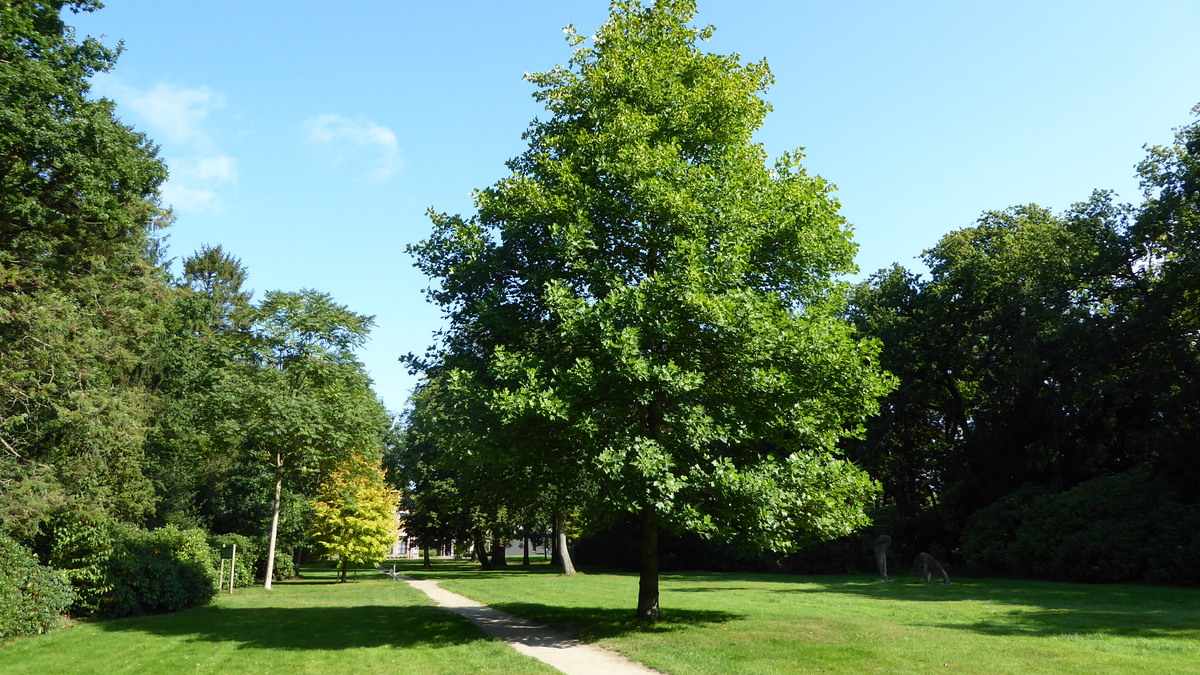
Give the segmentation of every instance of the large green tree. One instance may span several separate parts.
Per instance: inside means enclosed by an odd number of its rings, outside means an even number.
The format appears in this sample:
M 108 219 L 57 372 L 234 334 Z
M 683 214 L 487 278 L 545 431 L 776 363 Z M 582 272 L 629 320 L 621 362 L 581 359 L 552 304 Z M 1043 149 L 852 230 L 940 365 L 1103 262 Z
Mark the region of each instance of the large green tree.
M 244 480 L 248 478 L 236 434 L 224 433 L 229 415 L 219 385 L 242 369 L 245 340 L 253 314 L 249 292 L 243 288 L 248 271 L 237 258 L 218 247 L 205 247 L 183 260 L 183 276 L 176 282 L 165 332 L 158 347 L 155 387 L 160 399 L 147 440 L 148 472 L 158 491 L 157 521 L 196 524 L 225 533 L 232 525 L 245 534 L 260 534 L 255 529 L 260 518 L 249 518 L 226 499 L 228 490 L 245 494 Z
M 419 265 L 439 281 L 431 294 L 451 317 L 443 355 L 472 357 L 459 363 L 474 386 L 484 389 L 501 422 L 534 414 L 561 439 L 535 454 L 505 442 L 492 451 L 541 458 L 564 480 L 584 470 L 609 509 L 640 515 L 642 560 L 637 615 L 651 621 L 659 615 L 657 535 L 662 523 L 773 550 L 787 550 L 803 539 L 842 535 L 865 523 L 863 510 L 875 490 L 866 475 L 838 456 L 839 439 L 858 433 L 892 383 L 876 366 L 877 344 L 859 339 L 842 316 L 846 290 L 834 277 L 852 271 L 855 247 L 827 182 L 803 171 L 798 150 L 771 162 L 753 137 L 770 108 L 761 96 L 773 78 L 766 64 L 701 50 L 712 29 L 693 27 L 694 2 L 664 0 L 647 7 L 635 2 L 614 2 L 609 19 L 590 40 L 567 30 L 575 52 L 567 66 L 528 76 L 549 114 L 529 126 L 527 151 L 509 163 L 512 174 L 477 195 L 477 215 L 467 219 L 435 213 L 433 237 L 416 248 Z
M 155 405 L 152 381 L 154 354 L 169 291 L 164 274 L 151 252 L 153 230 L 170 218 L 158 207 L 158 189 L 167 172 L 148 139 L 116 120 L 112 102 L 89 98 L 89 77 L 112 68 L 119 52 L 91 38 L 79 40 L 61 18 L 63 11 L 92 11 L 98 1 L 0 2 L 0 495 L 4 523 L 28 536 L 51 508 L 73 496 L 127 520 L 141 520 L 154 510 L 154 491 L 144 472 L 143 440 Z
M 338 464 L 358 455 L 379 458 L 389 419 L 353 351 L 365 342 L 372 319 L 352 312 L 323 293 L 312 291 L 289 293 L 271 291 L 256 307 L 242 370 L 219 385 L 218 390 L 232 421 L 236 421 L 239 447 L 252 458 L 270 468 L 272 489 L 265 588 L 271 589 L 284 482 L 302 491 L 309 491 Z

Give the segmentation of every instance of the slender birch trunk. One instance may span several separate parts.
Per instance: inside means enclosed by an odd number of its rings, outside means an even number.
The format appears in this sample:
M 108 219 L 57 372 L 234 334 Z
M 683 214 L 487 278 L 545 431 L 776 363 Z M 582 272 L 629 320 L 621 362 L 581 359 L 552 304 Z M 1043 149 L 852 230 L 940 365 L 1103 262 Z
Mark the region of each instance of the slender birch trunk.
M 561 570 L 562 574 L 567 576 L 574 575 L 576 571 L 567 546 L 567 540 L 561 514 L 555 513 L 554 519 L 556 534 L 555 551 L 560 557 Z
M 275 552 L 276 548 L 283 475 L 283 466 L 282 453 L 276 452 L 276 469 L 273 504 L 272 509 L 272 518 L 269 538 L 268 551 L 264 589 L 272 590 Z

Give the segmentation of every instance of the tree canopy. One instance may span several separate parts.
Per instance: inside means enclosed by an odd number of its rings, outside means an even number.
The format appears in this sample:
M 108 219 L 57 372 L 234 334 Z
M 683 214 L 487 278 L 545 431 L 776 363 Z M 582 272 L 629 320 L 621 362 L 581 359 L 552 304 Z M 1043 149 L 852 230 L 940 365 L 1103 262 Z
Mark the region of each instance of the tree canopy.
M 842 316 L 846 287 L 834 277 L 853 270 L 854 245 L 828 183 L 803 171 L 798 150 L 769 163 L 763 147 L 751 139 L 770 108 L 760 96 L 772 80 L 767 64 L 701 50 L 712 29 L 693 27 L 694 2 L 662 1 L 651 6 L 619 1 L 591 43 L 568 29 L 574 53 L 567 66 L 528 76 L 549 115 L 527 130 L 528 150 L 508 164 L 512 174 L 477 194 L 477 213 L 470 218 L 433 213 L 434 235 L 414 248 L 419 267 L 436 280 L 430 297 L 444 307 L 450 324 L 430 366 L 483 398 L 495 421 L 484 456 L 517 457 L 516 466 L 549 465 L 566 479 L 583 472 L 600 487 L 594 495 L 610 509 L 641 514 L 644 557 L 638 615 L 653 620 L 658 614 L 656 538 L 660 521 L 719 537 L 735 534 L 763 548 L 785 549 L 808 537 L 819 539 L 847 532 L 860 523 L 875 486 L 865 474 L 839 457 L 839 439 L 857 434 L 893 381 L 876 367 L 877 343 L 860 339 Z
M 1120 204 L 1112 192 L 1100 191 L 1059 214 L 1033 204 L 984 213 L 974 225 L 950 232 L 924 254 L 928 277 L 895 266 L 877 273 L 855 291 L 850 315 L 862 331 L 883 341 L 882 363 L 900 377 L 902 385 L 884 401 L 883 411 L 851 453 L 884 484 L 886 509 L 880 514 L 914 546 L 937 547 L 958 554 L 959 542 L 984 523 L 969 524 L 973 515 L 989 507 L 995 517 L 1038 494 L 1088 495 L 1096 509 L 1117 510 L 1123 492 L 1090 488 L 1083 484 L 1119 475 L 1130 481 L 1192 505 L 1171 519 L 1194 523 L 1197 474 L 1195 421 L 1200 410 L 1200 330 L 1196 310 L 1200 291 L 1197 259 L 1200 204 L 1200 123 L 1181 128 L 1171 146 L 1151 146 L 1138 169 L 1145 195 L 1139 205 Z M 1183 579 L 1161 562 L 1126 566 L 1125 579 L 1153 573 Z M 1184 551 L 1192 535 L 1182 535 L 1162 550 Z M 1029 574 L 1037 571 L 1020 566 L 980 571 Z M 1155 549 L 1148 527 L 1138 549 Z M 1124 510 L 1145 510 L 1131 501 Z
M 387 486 L 383 470 L 378 463 L 369 461 L 361 456 L 351 456 L 337 467 L 321 485 L 314 504 L 313 529 L 312 537 L 325 553 L 341 564 L 340 580 L 345 581 L 349 564 L 360 565 L 377 562 L 386 556 L 397 535 L 397 512 L 399 495 Z

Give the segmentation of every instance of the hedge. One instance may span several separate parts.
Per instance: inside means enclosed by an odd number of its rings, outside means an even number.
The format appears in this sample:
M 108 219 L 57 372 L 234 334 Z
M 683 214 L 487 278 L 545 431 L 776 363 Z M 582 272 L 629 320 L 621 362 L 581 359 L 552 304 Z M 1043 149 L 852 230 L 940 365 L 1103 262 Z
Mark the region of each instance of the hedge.
M 40 564 L 32 553 L 4 534 L 0 534 L 0 639 L 18 636 L 42 634 L 56 626 L 73 601 L 73 595 L 70 584 L 62 574 Z
M 1178 583 L 1200 583 L 1200 569 L 1194 564 L 1200 554 L 1200 505 L 1183 503 L 1173 497 L 1167 484 L 1146 469 L 1098 478 L 1058 493 L 1027 487 L 972 515 L 964 534 L 962 552 L 972 572 L 1061 580 L 1093 582 L 1143 581 Z

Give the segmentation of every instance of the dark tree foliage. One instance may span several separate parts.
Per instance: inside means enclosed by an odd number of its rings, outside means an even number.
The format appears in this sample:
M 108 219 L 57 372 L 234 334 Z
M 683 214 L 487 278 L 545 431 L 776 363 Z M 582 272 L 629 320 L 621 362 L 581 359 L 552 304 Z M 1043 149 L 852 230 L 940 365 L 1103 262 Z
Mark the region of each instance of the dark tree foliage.
M 157 191 L 167 172 L 151 142 L 116 119 L 111 101 L 88 99 L 88 78 L 112 67 L 119 51 L 90 38 L 79 41 L 59 17 L 63 10 L 92 11 L 99 2 L 7 2 L 0 5 L 0 496 L 5 528 L 26 536 L 67 497 L 77 497 L 131 520 L 152 513 L 154 491 L 144 472 L 143 439 L 153 408 L 149 369 L 168 290 L 163 272 L 151 258 L 151 233 L 169 217 L 158 208 Z
M 930 271 L 926 278 L 897 266 L 880 271 L 857 289 L 850 315 L 861 331 L 884 342 L 883 365 L 900 377 L 901 386 L 884 400 L 881 415 L 871 422 L 866 440 L 852 445 L 852 455 L 885 484 L 884 519 L 912 547 L 956 547 L 974 513 L 1019 490 L 1064 491 L 1093 479 L 1147 468 L 1163 479 L 1152 483 L 1194 508 L 1200 469 L 1200 229 L 1200 123 L 1181 128 L 1172 146 L 1152 147 L 1138 169 L 1145 197 L 1139 206 L 1118 204 L 1111 193 L 1101 192 L 1057 215 L 1032 204 L 984 214 L 974 226 L 949 233 L 922 257 Z M 1142 566 L 1131 565 L 1119 578 L 1154 576 Z M 1025 574 L 1045 573 L 1035 567 L 1010 571 Z
M 159 189 L 168 172 L 149 139 L 117 120 L 113 102 L 89 96 L 90 77 L 113 68 L 120 51 L 91 38 L 79 39 L 63 18 L 102 7 L 97 0 L 0 2 L 0 529 L 66 572 L 77 589 L 102 589 L 98 571 L 113 563 L 114 547 L 101 545 L 100 531 L 158 525 L 238 532 L 258 539 L 275 530 L 274 540 L 288 548 L 302 538 L 309 496 L 334 459 L 351 452 L 377 458 L 385 415 L 354 352 L 371 324 L 319 292 L 273 293 L 252 305 L 245 266 L 219 246 L 206 246 L 183 262 L 181 279 L 170 278 L 164 240 L 155 233 L 172 219 L 159 203 Z M 98 605 L 97 593 L 78 593 L 73 611 L 90 611 Z M 148 545 L 149 558 L 181 552 Z

